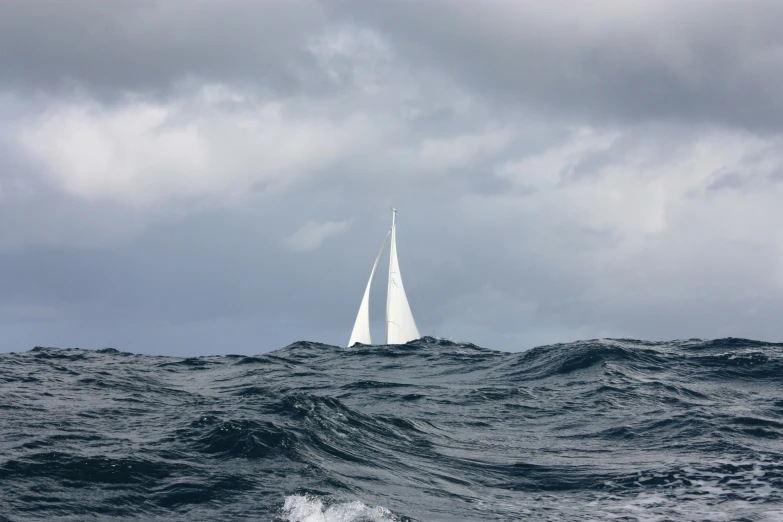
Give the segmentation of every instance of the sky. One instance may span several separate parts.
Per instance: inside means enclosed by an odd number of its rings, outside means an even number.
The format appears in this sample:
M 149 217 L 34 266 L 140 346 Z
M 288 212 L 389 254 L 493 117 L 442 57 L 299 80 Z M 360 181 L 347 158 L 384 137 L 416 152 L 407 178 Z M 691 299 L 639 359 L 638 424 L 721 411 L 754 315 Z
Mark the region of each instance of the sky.
M 391 207 L 396 206 L 401 273 L 420 332 L 511 352 L 540 345 L 606 337 L 658 340 L 734 337 L 783 341 L 783 3 L 776 0 L 504 1 L 453 0 L 341 1 L 160 1 L 4 0 L 0 10 L 0 351 L 22 351 L 37 346 L 104 348 L 164 355 L 246 354 L 267 352 L 300 340 L 346 345 L 373 261 L 391 223 Z M 381 274 L 372 290 L 371 317 L 374 339 L 383 339 L 385 280 Z

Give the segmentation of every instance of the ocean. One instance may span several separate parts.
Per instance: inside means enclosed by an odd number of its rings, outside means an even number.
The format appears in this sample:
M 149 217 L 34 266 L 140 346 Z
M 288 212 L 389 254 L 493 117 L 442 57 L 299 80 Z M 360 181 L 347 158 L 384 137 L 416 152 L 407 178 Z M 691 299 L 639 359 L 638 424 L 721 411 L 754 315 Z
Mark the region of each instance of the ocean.
M 270 353 L 183 358 L 129 354 L 113 349 L 96 350 L 43 348 L 0 355 L 0 521 L 49 520 L 474 521 L 492 520 L 783 521 L 783 345 L 739 339 L 651 342 L 622 339 L 593 340 L 539 347 L 516 354 L 428 337 L 404 345 L 340 347 L 302 341 Z

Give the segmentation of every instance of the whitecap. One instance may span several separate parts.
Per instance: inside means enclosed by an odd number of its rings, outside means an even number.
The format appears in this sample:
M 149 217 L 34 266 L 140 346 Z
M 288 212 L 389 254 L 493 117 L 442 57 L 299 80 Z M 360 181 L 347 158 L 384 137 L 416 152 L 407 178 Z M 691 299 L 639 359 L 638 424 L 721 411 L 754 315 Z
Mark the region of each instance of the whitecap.
M 354 501 L 339 503 L 326 504 L 323 500 L 312 495 L 291 495 L 286 498 L 282 509 L 284 518 L 290 522 L 374 522 L 395 521 L 399 520 L 392 512 L 385 508 L 379 506 L 373 507 L 368 506 L 359 501 Z

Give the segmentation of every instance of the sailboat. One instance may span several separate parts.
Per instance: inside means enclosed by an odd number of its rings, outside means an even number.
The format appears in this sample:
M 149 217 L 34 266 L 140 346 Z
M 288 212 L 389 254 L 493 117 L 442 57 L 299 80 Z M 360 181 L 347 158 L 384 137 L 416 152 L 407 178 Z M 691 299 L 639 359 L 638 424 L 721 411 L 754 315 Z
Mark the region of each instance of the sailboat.
M 396 244 L 396 209 L 392 209 L 393 213 L 392 225 L 375 260 L 359 309 L 349 342 L 348 347 L 352 346 L 356 343 L 372 344 L 370 332 L 369 313 L 369 302 L 371 285 L 377 269 L 378 265 L 387 243 L 391 237 L 386 312 L 386 335 L 385 344 L 402 344 L 420 337 L 404 289 L 398 262 Z

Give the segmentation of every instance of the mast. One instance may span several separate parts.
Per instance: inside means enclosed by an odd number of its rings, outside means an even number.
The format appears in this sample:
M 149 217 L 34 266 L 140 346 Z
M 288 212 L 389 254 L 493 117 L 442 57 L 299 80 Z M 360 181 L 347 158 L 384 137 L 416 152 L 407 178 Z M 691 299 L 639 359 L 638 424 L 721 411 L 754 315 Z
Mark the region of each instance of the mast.
M 392 272 L 393 269 L 392 258 L 396 256 L 396 233 L 395 229 L 396 223 L 396 217 L 397 209 L 392 207 L 392 225 L 389 233 L 391 236 L 390 252 L 389 271 L 387 287 L 387 297 L 385 322 L 386 326 L 386 336 L 385 343 L 390 344 L 389 326 L 390 306 L 392 301 L 391 294 L 391 289 L 393 273 Z

